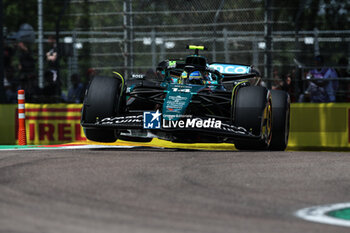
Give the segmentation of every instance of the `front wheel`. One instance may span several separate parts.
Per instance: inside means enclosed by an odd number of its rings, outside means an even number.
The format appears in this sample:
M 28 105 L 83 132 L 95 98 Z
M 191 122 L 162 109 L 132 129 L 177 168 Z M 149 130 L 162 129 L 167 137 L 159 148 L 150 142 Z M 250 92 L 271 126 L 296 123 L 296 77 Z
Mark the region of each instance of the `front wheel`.
M 270 91 L 263 87 L 259 86 L 251 86 L 247 87 L 243 87 L 238 90 L 235 100 L 235 105 L 233 111 L 233 121 L 235 126 L 242 127 L 244 128 L 256 136 L 260 136 L 260 140 L 239 140 L 235 141 L 235 147 L 240 150 L 265 150 L 269 147 L 271 139 L 272 117 L 272 112 L 271 95 Z
M 82 116 L 82 121 L 86 123 L 95 123 L 97 119 L 102 119 L 106 117 L 111 117 L 116 115 L 120 111 L 119 100 L 121 97 L 122 86 L 122 81 L 115 77 L 101 77 L 97 76 L 92 79 L 86 94 L 83 105 Z M 110 129 L 104 129 L 84 128 L 84 132 L 86 136 L 89 140 L 100 142 L 115 142 L 117 139 L 117 134 L 116 130 Z
M 270 150 L 279 151 L 283 151 L 287 148 L 288 140 L 290 121 L 290 98 L 288 93 L 284 91 L 278 90 L 271 90 L 272 98 L 273 117 L 272 128 L 272 137 L 271 142 L 269 148 Z

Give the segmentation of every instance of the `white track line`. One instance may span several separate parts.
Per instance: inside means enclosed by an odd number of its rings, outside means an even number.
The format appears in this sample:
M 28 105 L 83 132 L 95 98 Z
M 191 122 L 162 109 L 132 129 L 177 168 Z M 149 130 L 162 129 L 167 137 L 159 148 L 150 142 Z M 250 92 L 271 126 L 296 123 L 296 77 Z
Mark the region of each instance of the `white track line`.
M 128 146 L 108 145 L 81 145 L 77 146 L 73 146 L 55 147 L 42 147 L 40 148 L 57 149 L 105 149 L 103 148 L 112 149 L 123 149 L 134 148 L 137 146 Z
M 350 221 L 348 220 L 344 220 L 336 218 L 326 215 L 328 212 L 341 209 L 350 208 L 350 203 L 336 203 L 338 204 L 333 204 L 320 206 L 316 206 L 303 209 L 300 210 L 295 213 L 295 217 L 296 216 L 305 220 L 322 223 L 327 224 L 335 225 L 339 226 L 350 227 Z
M 128 149 L 138 147 L 140 146 L 124 146 L 110 145 L 112 146 L 106 145 L 79 145 L 77 146 L 73 146 L 55 147 L 44 147 L 46 146 L 38 147 L 19 148 L 7 149 L 0 149 L 0 151 L 12 151 L 31 150 L 63 150 L 67 149 L 71 150 L 78 149 Z

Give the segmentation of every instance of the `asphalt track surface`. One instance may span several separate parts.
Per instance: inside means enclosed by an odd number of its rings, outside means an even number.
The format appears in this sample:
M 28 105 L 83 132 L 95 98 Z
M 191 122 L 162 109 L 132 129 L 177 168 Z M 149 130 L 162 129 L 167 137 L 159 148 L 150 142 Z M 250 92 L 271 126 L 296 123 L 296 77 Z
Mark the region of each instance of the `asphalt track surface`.
M 249 152 L 227 151 L 199 151 L 164 149 L 140 149 L 45 150 L 25 151 L 0 151 L 0 232 L 50 233 L 62 232 L 66 233 L 133 232 L 226 232 L 257 232 L 261 233 L 316 232 L 350 232 L 349 228 L 310 222 L 294 217 L 295 211 L 311 206 L 350 201 L 350 154 L 345 152 Z

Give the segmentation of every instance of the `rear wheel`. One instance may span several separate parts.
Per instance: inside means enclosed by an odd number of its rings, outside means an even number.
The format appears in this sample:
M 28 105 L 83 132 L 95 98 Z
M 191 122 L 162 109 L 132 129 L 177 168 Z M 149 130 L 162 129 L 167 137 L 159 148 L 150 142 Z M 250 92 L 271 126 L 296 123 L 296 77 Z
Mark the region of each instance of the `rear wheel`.
M 234 121 L 234 125 L 244 128 L 249 131 L 256 136 L 260 136 L 260 140 L 239 140 L 235 141 L 235 148 L 242 150 L 264 150 L 268 149 L 271 140 L 272 118 L 271 93 L 265 88 L 258 86 L 251 86 L 247 87 L 244 87 L 238 90 L 235 101 L 234 114 L 233 112 Z
M 94 77 L 90 84 L 85 97 L 83 107 L 82 120 L 86 123 L 95 123 L 97 118 L 101 119 L 107 117 L 115 116 L 118 112 L 120 110 L 120 106 L 118 106 L 121 90 L 121 80 L 117 78 L 113 77 L 100 77 L 96 76 L 98 77 Z M 84 132 L 86 136 L 89 140 L 101 142 L 115 142 L 117 139 L 117 134 L 116 130 L 112 129 L 96 129 L 84 128 Z
M 279 90 L 271 90 L 272 98 L 273 117 L 272 128 L 272 137 L 271 142 L 269 148 L 270 150 L 281 151 L 285 150 L 287 146 L 288 142 L 290 115 L 290 98 L 287 92 Z

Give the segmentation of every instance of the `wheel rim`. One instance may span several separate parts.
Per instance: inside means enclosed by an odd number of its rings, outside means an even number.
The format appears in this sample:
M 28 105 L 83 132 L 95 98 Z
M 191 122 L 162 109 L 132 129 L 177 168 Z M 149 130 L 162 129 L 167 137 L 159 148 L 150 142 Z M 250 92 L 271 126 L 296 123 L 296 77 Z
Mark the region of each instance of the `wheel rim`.
M 271 96 L 270 94 L 266 108 L 265 107 L 264 112 L 262 124 L 262 139 L 265 141 L 266 145 L 269 145 L 272 137 L 272 105 Z

